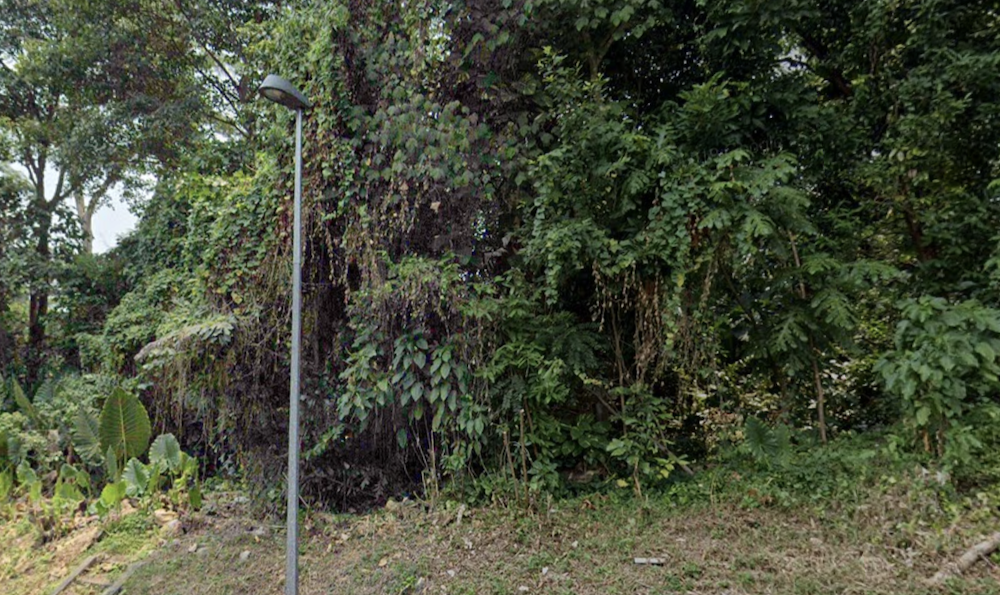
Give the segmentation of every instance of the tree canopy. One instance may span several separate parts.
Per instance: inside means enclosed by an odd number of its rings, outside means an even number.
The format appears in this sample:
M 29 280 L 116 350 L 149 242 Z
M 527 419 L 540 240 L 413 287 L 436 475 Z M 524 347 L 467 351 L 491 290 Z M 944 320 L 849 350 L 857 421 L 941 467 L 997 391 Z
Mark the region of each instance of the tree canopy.
M 3 169 L 0 202 L 5 221 L 0 248 L 0 362 L 33 382 L 63 366 L 135 381 L 156 423 L 219 454 L 239 452 L 263 486 L 280 478 L 282 455 L 271 446 L 286 429 L 293 115 L 255 100 L 254 87 L 271 71 L 292 80 L 314 103 L 305 120 L 304 380 L 306 488 L 313 497 L 344 503 L 499 470 L 541 489 L 556 489 L 575 468 L 620 478 L 639 491 L 740 437 L 748 418 L 796 430 L 796 440 L 824 442 L 838 434 L 890 426 L 908 446 L 956 466 L 984 447 L 981 421 L 997 409 L 998 271 L 1000 108 L 1000 10 L 988 1 L 621 0 L 301 1 L 256 7 L 216 0 L 75 2 L 9 0 L 0 5 L 0 140 L 4 158 L 28 170 L 27 184 Z M 112 253 L 83 264 L 70 256 L 89 252 L 90 218 L 113 185 L 150 184 L 137 229 Z M 52 225 L 72 196 L 78 216 L 59 231 Z M 66 247 L 61 272 L 48 270 L 56 240 Z M 37 264 L 24 279 L 13 273 L 32 251 Z M 47 315 L 47 293 L 56 291 L 61 318 Z M 48 169 L 58 171 L 56 188 L 45 186 Z M 47 345 L 45 327 L 60 338 Z

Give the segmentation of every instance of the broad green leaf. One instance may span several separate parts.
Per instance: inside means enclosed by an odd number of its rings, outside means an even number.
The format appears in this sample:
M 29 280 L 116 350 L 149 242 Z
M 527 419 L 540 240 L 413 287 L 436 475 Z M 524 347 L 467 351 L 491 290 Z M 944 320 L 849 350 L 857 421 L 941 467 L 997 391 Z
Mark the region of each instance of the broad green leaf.
M 59 482 L 56 487 L 54 493 L 54 498 L 70 502 L 79 502 L 84 499 L 84 496 L 76 484 L 64 482 Z
M 43 383 L 36 389 L 33 400 L 33 404 L 42 404 L 52 402 L 56 397 L 59 387 L 59 380 L 49 378 L 43 381 Z
M 925 426 L 929 420 L 931 412 L 929 408 L 925 406 L 920 406 L 916 411 L 915 416 L 915 420 L 918 426 Z
M 108 483 L 102 490 L 100 500 L 104 507 L 109 509 L 118 505 L 127 496 L 127 486 L 125 481 Z
M 27 416 L 32 423 L 37 428 L 42 428 L 42 424 L 40 416 L 34 405 L 29 401 L 20 385 L 17 381 L 12 379 L 11 382 L 11 388 L 14 399 L 18 407 L 25 416 Z
M 72 433 L 74 448 L 84 459 L 94 461 L 100 459 L 105 449 L 102 449 L 99 436 L 99 422 L 97 418 L 81 406 L 74 417 L 74 425 Z
M 64 462 L 61 466 L 58 477 L 58 481 L 64 481 L 75 482 L 78 474 L 78 470 L 73 466 Z
M 201 507 L 203 502 L 203 498 L 199 482 L 196 482 L 192 487 L 188 494 L 189 504 L 195 510 L 199 510 Z
M 181 460 L 182 475 L 186 477 L 196 477 L 198 472 L 199 464 L 197 457 L 189 456 L 185 453 L 182 453 Z
M 150 476 L 148 468 L 136 459 L 132 457 L 126 464 L 124 469 L 123 478 L 126 484 L 126 492 L 129 497 L 135 497 L 143 495 L 148 485 Z
M 779 438 L 774 431 L 756 417 L 751 416 L 746 419 L 744 430 L 745 436 L 745 443 L 750 452 L 756 459 L 764 461 L 773 459 L 780 454 L 780 447 Z
M 108 447 L 105 456 L 105 469 L 108 480 L 117 480 L 119 473 L 118 458 L 112 447 Z
M 976 352 L 980 354 L 987 362 L 991 363 L 996 359 L 996 354 L 993 348 L 989 343 L 985 342 L 979 342 L 975 348 Z
M 100 417 L 99 426 L 99 437 L 103 449 L 112 449 L 116 456 L 122 460 L 141 456 L 148 446 L 151 433 L 150 423 L 147 412 L 137 397 L 128 393 L 120 388 L 116 388 L 106 401 Z
M 75 481 L 76 484 L 89 492 L 91 485 L 91 477 L 89 473 L 84 469 L 79 469 L 76 476 Z
M 181 457 L 181 448 L 178 441 L 173 434 L 160 434 L 153 442 L 150 448 L 149 457 L 151 463 L 164 466 L 163 468 L 172 472 L 176 472 L 180 470 L 182 462 Z

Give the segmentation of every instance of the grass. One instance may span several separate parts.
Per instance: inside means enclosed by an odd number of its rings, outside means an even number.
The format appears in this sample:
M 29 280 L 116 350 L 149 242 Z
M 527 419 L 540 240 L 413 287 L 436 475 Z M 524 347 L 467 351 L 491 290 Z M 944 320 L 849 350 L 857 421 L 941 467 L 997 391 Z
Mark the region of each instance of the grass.
M 595 497 L 558 502 L 556 511 L 543 515 L 504 510 L 478 509 L 466 513 L 462 525 L 457 525 L 453 511 L 426 512 L 416 505 L 351 519 L 314 515 L 303 538 L 301 592 L 354 594 L 439 592 L 496 594 L 549 593 L 583 594 L 668 593 L 916 594 L 929 592 L 924 580 L 969 539 L 956 539 L 948 549 L 925 551 L 892 543 L 879 523 L 857 524 L 862 517 L 844 513 L 819 517 L 813 510 L 724 507 L 676 507 L 663 498 L 640 503 Z M 280 532 L 259 539 L 250 536 L 255 523 L 233 517 L 220 522 L 212 532 L 190 535 L 182 544 L 163 550 L 129 582 L 129 594 L 175 594 L 281 593 L 283 577 L 283 541 Z M 955 593 L 999 593 L 997 568 L 983 563 L 950 587 Z M 635 566 L 633 557 L 665 558 L 664 566 Z M 202 554 L 188 552 L 189 542 L 199 542 Z
M 89 577 L 113 577 L 126 568 L 131 561 L 141 558 L 156 550 L 158 543 L 155 525 L 149 515 L 142 511 L 126 511 L 131 513 L 101 521 L 95 517 L 86 517 L 82 515 L 64 516 L 63 523 L 70 528 L 65 536 L 46 542 L 40 539 L 37 529 L 29 519 L 30 514 L 13 508 L 5 513 L 11 520 L 0 524 L 0 541 L 6 545 L 0 549 L 0 583 L 3 593 L 18 594 L 48 593 L 87 556 L 98 554 L 101 558 L 88 572 Z M 63 592 L 69 595 L 87 595 L 101 592 L 101 587 L 80 583 Z
M 453 505 L 430 510 L 417 502 L 397 505 L 359 517 L 311 512 L 302 523 L 301 592 L 368 595 L 428 593 L 518 595 L 525 593 L 568 594 L 800 594 L 913 595 L 931 593 L 1000 594 L 1000 555 L 976 564 L 969 573 L 936 590 L 924 581 L 1000 523 L 999 499 L 984 492 L 963 496 L 921 479 L 922 474 L 870 458 L 852 459 L 856 450 L 827 449 L 820 461 L 800 460 L 792 468 L 747 470 L 738 465 L 720 466 L 639 502 L 624 489 L 554 501 L 540 509 L 472 508 L 460 516 Z M 183 517 L 188 532 L 178 539 L 162 540 L 147 510 L 99 525 L 104 531 L 84 547 L 79 531 L 42 546 L 32 539 L 32 525 L 16 514 L 0 530 L 0 539 L 10 547 L 0 550 L 0 583 L 5 594 L 45 593 L 89 553 L 102 552 L 107 558 L 93 574 L 114 579 L 134 560 L 148 560 L 127 583 L 128 595 L 282 593 L 284 570 L 284 538 L 281 525 L 254 518 L 237 494 L 213 494 L 211 510 Z M 635 565 L 635 557 L 663 558 L 663 565 Z M 100 592 L 79 584 L 69 595 L 87 595 Z

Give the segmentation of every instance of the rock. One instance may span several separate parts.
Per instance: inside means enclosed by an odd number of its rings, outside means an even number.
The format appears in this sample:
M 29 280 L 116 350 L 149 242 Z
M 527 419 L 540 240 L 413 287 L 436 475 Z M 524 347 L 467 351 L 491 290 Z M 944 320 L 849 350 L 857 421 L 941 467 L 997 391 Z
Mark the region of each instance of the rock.
M 153 512 L 154 520 L 162 527 L 167 525 L 169 523 L 178 519 L 178 515 L 176 512 L 163 509 L 158 509 Z
M 181 521 L 175 518 L 175 519 L 169 521 L 161 527 L 161 532 L 165 538 L 177 537 L 183 533 L 183 527 Z
M 250 551 L 248 550 L 244 550 L 240 555 L 240 561 L 244 562 L 248 560 L 250 556 Z
M 193 544 L 187 549 L 188 553 L 193 553 L 197 552 L 198 548 L 198 544 L 196 543 L 194 544 Z

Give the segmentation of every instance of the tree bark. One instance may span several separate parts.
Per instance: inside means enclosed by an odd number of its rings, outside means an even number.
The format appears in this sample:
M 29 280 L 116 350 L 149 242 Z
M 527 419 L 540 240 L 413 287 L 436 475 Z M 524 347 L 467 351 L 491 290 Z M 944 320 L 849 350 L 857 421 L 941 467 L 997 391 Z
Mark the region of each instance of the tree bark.
M 88 206 L 82 192 L 77 192 L 74 197 L 76 205 L 77 213 L 83 235 L 82 252 L 86 254 L 93 254 L 93 230 L 92 226 L 93 212 Z
M 817 421 L 822 444 L 827 444 L 827 436 L 825 418 L 825 396 L 822 384 L 818 363 L 818 354 L 812 336 L 809 336 L 809 342 L 810 358 L 817 401 Z M 801 269 L 801 263 L 794 238 L 794 235 L 789 234 L 791 247 L 796 267 Z M 807 291 L 804 283 L 800 278 L 799 285 L 800 298 L 803 300 L 807 299 Z
M 825 402 L 824 393 L 817 361 L 817 354 L 811 338 L 810 339 L 810 344 L 812 367 L 814 379 L 814 383 L 817 396 L 817 404 L 818 426 L 822 444 L 827 444 L 827 436 L 825 418 Z
M 42 279 L 41 284 L 31 291 L 29 298 L 29 334 L 26 376 L 27 383 L 29 390 L 33 391 L 38 381 L 44 355 L 46 338 L 45 327 L 45 321 L 48 311 L 49 296 L 47 279 Z M 49 228 L 51 224 L 51 213 L 47 212 L 43 215 L 45 221 L 40 222 L 40 228 L 36 251 L 42 261 L 47 263 L 50 255 L 49 244 Z
M 48 312 L 48 281 L 46 277 L 33 287 L 29 295 L 28 347 L 26 355 L 26 379 L 27 389 L 33 392 L 38 381 L 44 356 L 45 342 L 45 318 Z M 47 157 L 43 152 L 37 156 L 36 160 L 27 159 L 29 172 L 34 174 L 31 180 L 34 186 L 34 206 L 38 211 L 35 223 L 37 231 L 35 250 L 41 263 L 48 264 L 50 257 L 49 235 L 51 227 L 53 211 L 60 197 L 64 177 L 61 172 L 55 196 L 51 202 L 45 198 L 45 173 Z
M 112 187 L 120 181 L 119 168 L 113 168 L 102 183 L 91 195 L 89 202 L 83 190 L 79 185 L 75 185 L 73 193 L 78 219 L 84 235 L 82 253 L 93 254 L 93 218 L 96 211 Z

